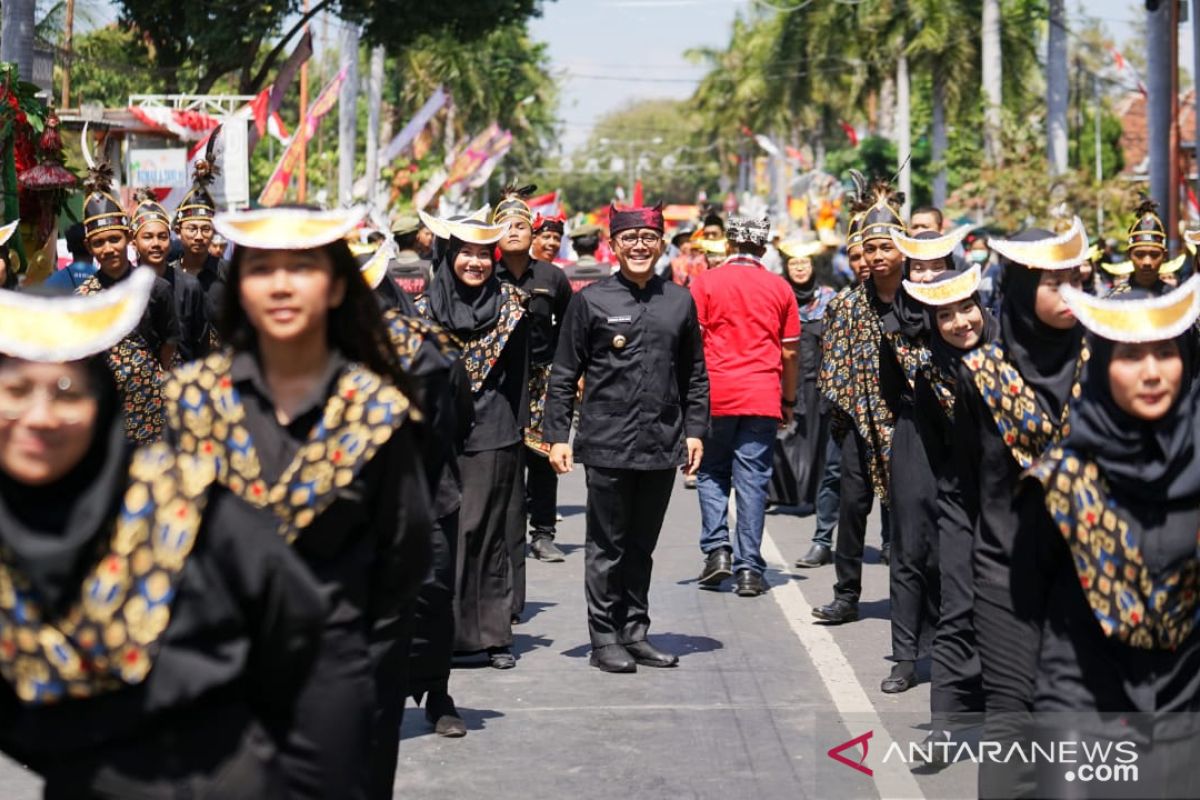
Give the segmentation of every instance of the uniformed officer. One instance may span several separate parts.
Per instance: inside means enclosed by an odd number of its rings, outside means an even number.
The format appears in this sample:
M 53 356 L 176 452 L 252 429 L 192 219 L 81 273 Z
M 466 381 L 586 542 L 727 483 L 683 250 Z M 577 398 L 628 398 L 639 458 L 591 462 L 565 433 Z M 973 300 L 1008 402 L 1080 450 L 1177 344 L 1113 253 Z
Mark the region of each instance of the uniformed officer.
M 663 249 L 662 206 L 610 212 L 610 242 L 620 261 L 620 272 L 583 289 L 572 299 L 563 326 L 551 376 L 544 431 L 554 469 L 561 474 L 572 470 L 575 456 L 568 442 L 578 379 L 585 377 L 576 448 L 580 462 L 585 464 L 588 490 L 586 525 L 585 582 L 593 666 L 608 672 L 636 672 L 636 665 L 667 667 L 677 665 L 677 656 L 659 651 L 648 642 L 648 597 L 653 553 L 673 488 L 675 467 L 683 464 L 686 475 L 697 472 L 709 421 L 709 386 L 695 304 L 687 291 L 656 275 L 653 268 Z
M 585 224 L 572 229 L 570 236 L 572 246 L 578 259 L 564 268 L 564 272 L 573 290 L 577 292 L 589 285 L 612 274 L 611 268 L 594 257 L 600 245 L 600 239 L 603 229 L 596 224 Z
M 388 275 L 396 286 L 412 298 L 422 294 L 428 289 L 432 269 L 430 260 L 420 255 L 418 239 L 421 229 L 421 222 L 416 216 L 407 215 L 397 220 L 391 232 L 397 247 L 397 251 L 388 265 Z

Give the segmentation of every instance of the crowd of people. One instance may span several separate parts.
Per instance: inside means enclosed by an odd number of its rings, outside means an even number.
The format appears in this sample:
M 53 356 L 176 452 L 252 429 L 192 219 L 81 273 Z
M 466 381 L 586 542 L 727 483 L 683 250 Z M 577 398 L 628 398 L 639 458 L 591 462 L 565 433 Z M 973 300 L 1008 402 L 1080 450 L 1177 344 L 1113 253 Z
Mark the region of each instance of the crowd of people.
M 820 238 L 773 239 L 767 218 L 711 214 L 668 233 L 661 208 L 610 208 L 604 228 L 535 214 L 526 201 L 534 187 L 508 187 L 496 208 L 465 215 L 403 217 L 386 230 L 357 211 L 294 206 L 220 212 L 210 193 L 211 151 L 196 163 L 194 187 L 172 213 L 143 191 L 125 208 L 83 143 L 90 172 L 82 226 L 66 236 L 73 261 L 41 285 L 18 284 L 5 256 L 0 306 L 0 748 L 45 778 L 46 797 L 391 798 L 402 716 L 411 697 L 440 736 L 468 733 L 449 689 L 454 660 L 473 657 L 499 670 L 518 667 L 512 629 L 525 618 L 527 557 L 557 564 L 558 477 L 584 466 L 587 490 L 584 594 L 593 668 L 617 674 L 679 663 L 649 638 L 653 555 L 680 472 L 696 492 L 701 518 L 698 588 L 756 598 L 770 590 L 761 542 L 768 507 L 815 518 L 813 541 L 795 568 L 835 567 L 832 600 L 813 610 L 816 625 L 857 621 L 868 516 L 877 498 L 889 580 L 892 666 L 879 689 L 896 694 L 916 686 L 918 659 L 932 658 L 929 743 L 954 743 L 975 727 L 999 742 L 1078 735 L 1138 741 L 1142 776 L 1175 793 L 1200 794 L 1188 757 L 1200 738 L 1200 606 L 1200 460 L 1195 449 L 1200 281 L 1186 258 L 1167 261 L 1168 234 L 1152 203 L 1137 206 L 1124 265 L 1100 259 L 1078 218 L 989 239 L 948 225 L 933 207 L 904 216 L 889 184 L 854 181 L 844 253 L 853 278 L 839 289 Z M 1059 795 L 1063 779 L 1008 764 L 980 766 L 980 794 L 991 797 Z M 560 264 L 565 237 L 577 258 Z

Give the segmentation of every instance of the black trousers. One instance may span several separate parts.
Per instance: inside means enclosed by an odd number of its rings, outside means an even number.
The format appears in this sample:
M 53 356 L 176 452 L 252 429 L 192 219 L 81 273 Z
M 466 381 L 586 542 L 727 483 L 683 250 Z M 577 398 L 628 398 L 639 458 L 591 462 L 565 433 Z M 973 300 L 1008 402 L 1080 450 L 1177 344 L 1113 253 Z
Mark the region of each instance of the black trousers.
M 940 613 L 934 637 L 930 695 L 931 711 L 934 729 L 953 730 L 972 723 L 984 706 L 981 670 L 973 617 L 974 593 L 972 577 L 973 530 L 963 510 L 959 504 L 939 502 L 938 528 L 941 596 Z
M 1018 617 L 999 590 L 986 591 L 976 583 L 974 619 L 982 671 L 986 713 L 984 735 L 985 740 L 1001 742 L 1007 749 L 1013 741 L 1025 741 L 1030 734 L 1032 701 L 1035 679 L 1036 666 L 1013 656 L 1030 651 L 1026 641 L 1041 639 L 1037 627 Z M 984 758 L 979 769 L 979 790 L 981 798 L 1008 798 L 1029 796 L 1033 790 L 1034 770 L 1017 764 L 993 764 Z
M 588 492 L 586 517 L 585 588 L 590 636 L 593 647 L 615 644 L 627 644 L 645 640 L 649 626 L 648 598 L 653 562 L 652 558 L 674 485 L 675 470 L 636 470 L 586 466 L 586 477 Z
M 526 486 L 526 500 L 531 531 L 533 536 L 543 536 L 553 539 L 556 532 L 558 476 L 550 464 L 549 459 L 534 452 L 526 447 L 524 451 Z
M 835 598 L 857 604 L 861 593 L 861 578 L 867 519 L 872 507 L 874 497 L 866 461 L 865 444 L 860 434 L 853 429 L 845 435 L 842 442 L 839 522 L 835 541 L 834 560 L 836 579 L 834 590 Z M 884 527 L 885 542 L 889 533 L 885 522 Z
M 411 609 L 375 632 L 380 639 L 372 643 L 371 654 L 374 665 L 376 694 L 371 734 L 368 799 L 373 800 L 390 800 L 394 793 L 394 784 L 404 707 L 406 700 L 407 671 L 412 635 L 412 617 Z
M 941 588 L 938 562 L 937 517 L 937 483 L 915 423 L 911 405 L 904 405 L 896 422 L 893 437 L 891 462 L 893 469 L 890 484 L 890 504 L 893 539 L 889 569 L 889 581 L 892 657 L 893 661 L 914 661 L 919 657 L 922 634 L 928 639 L 936 627 L 939 615 Z
M 442 692 L 447 690 L 455 633 L 455 575 L 459 529 L 459 515 L 456 511 L 434 521 L 431 533 L 432 555 L 431 570 L 416 599 L 412 629 L 412 638 L 408 653 L 407 681 L 404 696 L 418 698 L 429 691 Z

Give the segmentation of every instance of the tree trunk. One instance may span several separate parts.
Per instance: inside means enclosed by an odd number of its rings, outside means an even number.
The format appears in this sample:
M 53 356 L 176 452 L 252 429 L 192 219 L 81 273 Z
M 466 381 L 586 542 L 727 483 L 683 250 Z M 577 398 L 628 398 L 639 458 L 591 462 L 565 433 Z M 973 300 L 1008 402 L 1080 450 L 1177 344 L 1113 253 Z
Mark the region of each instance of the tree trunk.
M 946 101 L 945 76 L 943 72 L 935 67 L 933 76 L 932 89 L 931 156 L 931 167 L 934 171 L 932 190 L 932 204 L 940 209 L 945 207 L 948 191 L 948 168 L 946 163 L 947 137 L 945 106 Z
M 1047 109 L 1046 126 L 1049 166 L 1052 175 L 1061 175 L 1067 171 L 1069 154 L 1068 141 L 1068 104 L 1069 86 L 1065 0 L 1049 0 L 1049 25 L 1046 70 L 1047 94 Z
M 878 113 L 876 135 L 895 141 L 895 113 L 896 109 L 895 94 L 896 89 L 894 79 L 890 76 L 883 81 L 879 94 Z
M 339 95 L 338 192 L 339 204 L 343 207 L 350 207 L 353 203 L 353 183 L 355 171 L 357 118 L 359 34 L 357 27 L 351 25 L 345 29 L 342 42 L 341 53 L 342 62 L 350 65 Z
M 375 209 L 379 190 L 378 182 L 380 170 L 379 157 L 381 108 L 385 61 L 385 51 L 383 46 L 376 46 L 371 50 L 368 90 L 368 124 L 366 134 L 366 173 L 367 191 L 366 196 L 368 205 Z
M 897 157 L 900 165 L 899 172 L 899 188 L 905 198 L 902 214 L 904 218 L 908 218 L 912 200 L 911 142 L 910 103 L 910 86 L 907 57 L 902 51 L 897 61 L 896 76 L 896 125 Z
M 985 103 L 984 134 L 984 149 L 986 158 L 993 164 L 1000 164 L 1002 160 L 1000 137 L 1002 122 L 1002 66 L 1000 0 L 983 0 L 982 17 L 982 86 Z
M 31 81 L 33 69 L 33 48 L 36 19 L 36 0 L 4 0 L 0 13 L 0 61 L 17 63 L 20 80 Z

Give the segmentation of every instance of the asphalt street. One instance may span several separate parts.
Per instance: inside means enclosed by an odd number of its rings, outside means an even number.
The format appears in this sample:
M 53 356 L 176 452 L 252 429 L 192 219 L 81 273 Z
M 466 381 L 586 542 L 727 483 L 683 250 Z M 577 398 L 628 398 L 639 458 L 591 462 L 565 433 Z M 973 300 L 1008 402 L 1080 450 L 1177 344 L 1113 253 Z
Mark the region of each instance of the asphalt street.
M 652 798 L 958 798 L 974 796 L 975 772 L 969 762 L 940 771 L 907 766 L 897 757 L 886 757 L 889 742 L 921 741 L 928 721 L 928 661 L 918 663 L 921 684 L 903 695 L 884 695 L 878 687 L 890 669 L 887 570 L 878 563 L 878 518 L 871 516 L 860 621 L 835 628 L 814 622 L 809 609 L 832 599 L 833 568 L 795 569 L 791 565 L 809 546 L 814 519 L 771 513 L 764 547 L 771 590 L 758 598 L 738 598 L 729 583 L 720 593 L 697 588 L 700 565 L 698 499 L 678 481 L 656 555 L 651 601 L 652 641 L 681 657 L 678 668 L 613 675 L 589 667 L 583 590 L 584 490 L 582 467 L 561 482 L 559 543 L 568 554 L 565 563 L 528 562 L 528 609 L 516 632 L 517 668 L 505 672 L 467 664 L 454 671 L 450 687 L 470 731 L 464 739 L 440 739 L 411 702 L 406 714 L 394 796 L 424 800 L 511 797 L 609 800 L 614 797 Z M 39 782 L 11 761 L 0 762 L 0 799 L 23 800 L 39 797 Z M 862 741 L 842 751 L 843 763 L 829 756 L 827 751 L 857 737 Z

